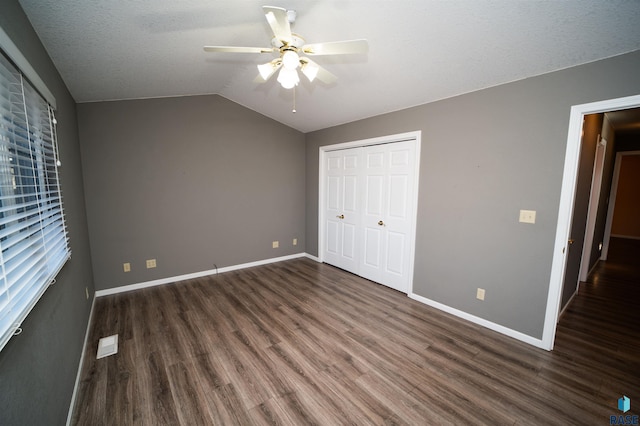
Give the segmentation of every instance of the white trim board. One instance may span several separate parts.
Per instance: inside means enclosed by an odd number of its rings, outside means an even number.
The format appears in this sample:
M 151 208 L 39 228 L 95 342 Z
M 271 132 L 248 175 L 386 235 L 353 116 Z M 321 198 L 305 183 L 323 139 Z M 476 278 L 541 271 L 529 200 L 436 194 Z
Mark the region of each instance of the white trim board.
M 539 348 L 545 349 L 542 340 L 533 337 L 482 318 L 454 308 L 416 294 L 414 293 L 409 293 L 408 297 L 442 311 L 497 332 L 529 344 Z
M 627 97 L 571 106 L 564 167 L 555 240 L 546 310 L 543 331 L 542 348 L 549 350 L 553 349 L 557 324 L 559 316 L 559 311 L 566 267 L 565 249 L 570 235 L 576 190 L 578 165 L 581 147 L 581 134 L 585 115 L 632 108 L 640 107 L 640 94 Z
M 309 259 L 319 263 L 322 263 L 319 257 L 306 253 L 305 252 L 305 257 L 309 258 Z
M 82 351 L 78 367 L 76 378 L 74 385 L 73 391 L 67 418 L 66 425 L 69 426 L 72 419 L 74 406 L 76 401 L 79 384 L 81 377 L 82 369 L 84 361 L 87 346 L 88 342 L 88 338 L 90 334 L 95 304 L 96 297 L 94 293 L 87 325 L 85 333 L 84 341 L 82 347 Z
M 95 297 L 100 297 L 120 293 L 177 282 L 192 279 L 213 275 L 220 273 L 273 263 L 303 257 L 310 257 L 305 253 L 299 253 L 290 255 L 235 265 L 209 270 L 149 281 L 101 290 L 95 292 Z

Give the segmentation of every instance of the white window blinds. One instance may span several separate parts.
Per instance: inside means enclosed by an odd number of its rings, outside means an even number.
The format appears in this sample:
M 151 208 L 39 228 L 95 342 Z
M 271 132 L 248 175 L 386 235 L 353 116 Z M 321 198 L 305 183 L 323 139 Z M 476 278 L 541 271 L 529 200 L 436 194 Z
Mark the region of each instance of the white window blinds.
M 56 140 L 56 123 L 52 109 L 9 60 L 0 52 L 0 351 L 12 336 L 21 332 L 21 324 L 70 256 L 58 174 L 59 165 Z

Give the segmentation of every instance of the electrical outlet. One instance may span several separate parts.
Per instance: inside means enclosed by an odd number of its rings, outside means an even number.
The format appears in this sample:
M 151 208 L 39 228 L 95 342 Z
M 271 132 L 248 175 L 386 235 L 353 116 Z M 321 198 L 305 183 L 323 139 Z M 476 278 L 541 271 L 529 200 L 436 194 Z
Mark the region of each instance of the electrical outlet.
M 293 246 L 296 246 L 298 242 L 296 237 L 295 239 L 294 237 L 293 242 Z
M 156 259 L 150 259 L 146 260 L 146 267 L 147 269 L 154 268 L 157 266 L 156 261 Z
M 272 246 L 272 248 L 278 248 L 279 246 L 279 241 L 273 241 Z
M 477 290 L 477 296 L 476 294 L 477 299 L 482 300 L 486 299 L 485 298 L 485 289 L 479 288 Z
M 131 271 L 131 267 L 130 263 L 126 262 L 128 263 L 123 263 L 123 268 L 124 272 L 129 272 Z

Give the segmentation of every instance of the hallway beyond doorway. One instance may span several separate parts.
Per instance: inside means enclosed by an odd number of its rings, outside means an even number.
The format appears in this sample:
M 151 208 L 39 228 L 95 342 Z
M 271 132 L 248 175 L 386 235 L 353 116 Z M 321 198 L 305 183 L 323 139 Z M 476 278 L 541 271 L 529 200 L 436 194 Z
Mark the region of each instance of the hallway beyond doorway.
M 640 240 L 617 238 L 611 238 L 608 261 L 600 261 L 589 276 L 586 282 L 581 282 L 579 290 L 568 307 L 558 325 L 554 353 L 573 357 L 575 362 L 584 363 L 588 359 L 595 371 L 602 372 L 598 376 L 599 383 L 592 383 L 594 392 L 604 395 L 626 395 L 632 399 L 640 397 Z M 587 371 L 581 371 L 586 376 L 591 374 Z

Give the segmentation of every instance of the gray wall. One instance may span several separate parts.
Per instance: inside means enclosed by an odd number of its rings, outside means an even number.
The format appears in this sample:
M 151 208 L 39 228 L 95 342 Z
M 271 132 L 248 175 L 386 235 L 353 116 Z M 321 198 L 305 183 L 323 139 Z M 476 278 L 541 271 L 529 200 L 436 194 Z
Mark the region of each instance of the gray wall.
M 197 272 L 255 261 L 304 252 L 305 216 L 304 134 L 292 129 L 217 95 L 77 104 L 89 226 L 96 289 L 105 289 Z M 146 269 L 145 260 L 157 259 L 157 268 Z M 131 263 L 132 272 L 123 272 L 123 262 Z M 278 240 L 280 248 L 272 249 L 272 242 Z M 298 238 L 298 246 L 291 244 L 294 238 Z
M 307 252 L 317 255 L 318 211 L 318 146 L 422 129 L 422 144 L 415 269 L 413 285 L 416 294 L 537 338 L 542 336 L 558 212 L 570 109 L 572 105 L 631 95 L 640 93 L 640 51 L 400 111 L 307 134 L 307 228 Z M 537 223 L 533 225 L 517 223 L 519 209 L 537 210 Z M 475 300 L 477 286 L 486 289 L 485 302 Z
M 63 165 L 60 170 L 66 217 L 73 256 L 61 271 L 54 286 L 50 287 L 23 324 L 23 333 L 11 339 L 0 355 L 0 425 L 56 425 L 65 423 L 78 367 L 93 295 L 93 285 L 84 201 L 76 118 L 75 104 L 19 5 L 17 0 L 3 1 L 0 10 L 0 25 L 35 69 L 57 99 L 58 134 L 60 154 Z M 88 301 L 85 296 L 86 286 L 92 297 Z

